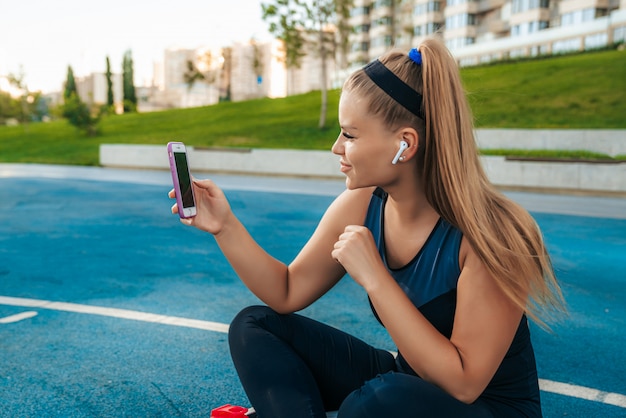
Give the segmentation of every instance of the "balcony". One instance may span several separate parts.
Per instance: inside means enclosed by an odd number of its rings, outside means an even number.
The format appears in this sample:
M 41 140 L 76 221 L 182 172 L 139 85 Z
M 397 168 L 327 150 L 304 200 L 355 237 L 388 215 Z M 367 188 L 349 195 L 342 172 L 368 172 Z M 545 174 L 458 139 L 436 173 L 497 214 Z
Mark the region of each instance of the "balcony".
M 537 21 L 550 21 L 550 9 L 541 8 L 535 9 L 529 10 L 519 13 L 512 14 L 509 20 L 510 26 L 517 25 L 521 23 Z
M 560 15 L 562 14 L 584 9 L 608 9 L 610 5 L 610 0 L 562 0 L 558 6 Z
M 509 22 L 502 20 L 496 20 L 494 19 L 487 24 L 487 30 L 490 32 L 494 34 L 500 34 L 508 32 L 510 29 Z
M 479 12 L 479 2 L 475 1 L 469 1 L 467 2 L 450 6 L 446 6 L 445 11 L 445 15 L 447 16 L 465 13 L 468 14 L 475 14 Z
M 500 8 L 506 4 L 506 0 L 480 0 L 478 3 L 478 12 L 487 12 L 491 10 L 499 9 Z

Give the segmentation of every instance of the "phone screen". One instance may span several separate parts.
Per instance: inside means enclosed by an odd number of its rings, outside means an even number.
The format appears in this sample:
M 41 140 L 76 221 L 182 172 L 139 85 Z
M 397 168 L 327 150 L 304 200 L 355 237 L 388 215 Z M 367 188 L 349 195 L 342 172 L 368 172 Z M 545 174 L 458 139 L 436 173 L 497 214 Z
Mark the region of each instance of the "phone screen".
M 195 206 L 191 185 L 191 180 L 189 175 L 189 171 L 186 154 L 179 152 L 174 152 L 174 157 L 176 165 L 177 176 L 181 191 L 181 196 L 184 208 L 187 208 Z

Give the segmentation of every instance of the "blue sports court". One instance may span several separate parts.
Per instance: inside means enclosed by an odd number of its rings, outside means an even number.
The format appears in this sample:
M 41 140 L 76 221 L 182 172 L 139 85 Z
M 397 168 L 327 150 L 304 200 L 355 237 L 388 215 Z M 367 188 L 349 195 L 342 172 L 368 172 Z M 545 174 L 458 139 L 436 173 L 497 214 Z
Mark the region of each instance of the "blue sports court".
M 1 417 L 207 417 L 212 409 L 225 404 L 248 405 L 228 354 L 226 331 L 231 318 L 244 306 L 260 303 L 238 280 L 210 236 L 181 224 L 169 211 L 173 202 L 166 196 L 171 187 L 170 172 L 36 165 L 0 164 L 0 409 Z M 544 417 L 626 417 L 626 198 L 564 196 L 514 192 L 506 193 L 529 209 L 542 228 L 569 306 L 570 316 L 546 332 L 533 325 L 532 330 L 541 382 Z M 277 258 L 289 263 L 311 233 L 328 204 L 343 188 L 343 181 L 331 180 L 233 176 L 196 173 L 197 177 L 211 177 L 225 190 L 233 209 L 261 245 Z M 357 335 L 382 348 L 393 349 L 393 345 L 372 315 L 364 292 L 348 276 L 324 297 L 303 313 Z

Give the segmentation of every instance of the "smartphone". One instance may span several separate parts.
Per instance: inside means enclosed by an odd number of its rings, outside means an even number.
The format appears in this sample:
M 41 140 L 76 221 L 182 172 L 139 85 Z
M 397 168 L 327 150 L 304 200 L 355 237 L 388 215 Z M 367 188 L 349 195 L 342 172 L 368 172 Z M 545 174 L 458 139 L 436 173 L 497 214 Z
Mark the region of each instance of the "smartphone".
M 167 147 L 172 178 L 176 195 L 179 216 L 182 218 L 189 218 L 196 216 L 196 207 L 187 155 L 187 151 L 185 145 L 181 142 L 169 142 Z

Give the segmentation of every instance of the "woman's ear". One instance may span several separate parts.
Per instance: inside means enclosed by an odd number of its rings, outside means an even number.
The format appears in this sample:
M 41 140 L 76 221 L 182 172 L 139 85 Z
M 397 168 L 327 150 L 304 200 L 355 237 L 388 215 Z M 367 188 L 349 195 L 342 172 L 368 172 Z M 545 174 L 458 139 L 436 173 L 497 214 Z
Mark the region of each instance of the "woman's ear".
M 408 146 L 404 152 L 402 153 L 402 157 L 400 161 L 405 162 L 414 158 L 417 152 L 419 144 L 419 136 L 416 130 L 410 127 L 404 127 L 399 130 L 398 133 L 399 140 L 406 142 Z

